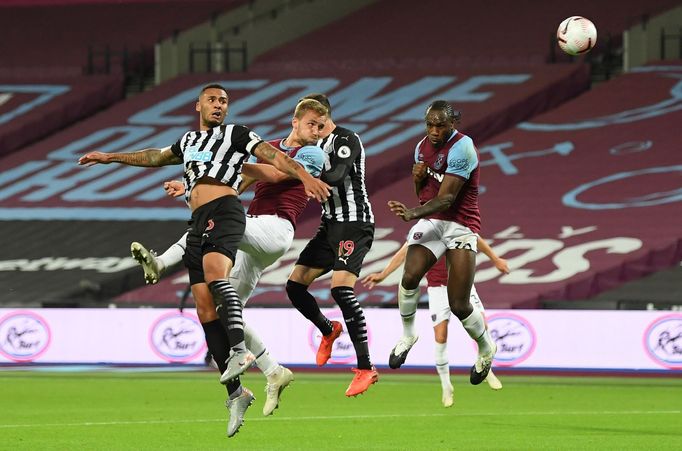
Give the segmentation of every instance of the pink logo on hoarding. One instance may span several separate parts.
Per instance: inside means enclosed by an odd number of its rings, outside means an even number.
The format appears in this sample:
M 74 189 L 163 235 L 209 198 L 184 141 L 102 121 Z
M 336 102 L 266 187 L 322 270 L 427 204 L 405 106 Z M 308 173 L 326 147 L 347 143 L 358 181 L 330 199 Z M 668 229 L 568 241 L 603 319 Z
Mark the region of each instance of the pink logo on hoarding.
M 206 349 L 205 336 L 199 320 L 195 315 L 177 312 L 170 312 L 157 319 L 150 329 L 149 340 L 150 347 L 157 356 L 169 362 L 182 363 L 190 361 L 203 354 Z
M 496 365 L 503 366 L 512 366 L 517 365 L 525 360 L 531 355 L 535 348 L 536 344 L 536 334 L 530 323 L 524 318 L 516 314 L 504 313 L 490 315 L 487 319 L 490 334 L 497 346 L 497 352 L 494 361 Z
M 346 328 L 344 320 L 341 311 L 337 310 L 326 314 L 327 318 L 334 321 L 338 321 L 343 325 L 344 329 L 340 336 L 334 342 L 332 349 L 332 353 L 328 363 L 333 364 L 346 364 L 354 362 L 356 358 L 354 347 Z M 322 338 L 320 331 L 313 325 L 311 325 L 308 334 L 310 348 L 314 356 L 317 352 Z M 367 325 L 367 336 L 368 344 L 371 344 L 371 335 L 369 327 Z
M 46 320 L 40 316 L 32 312 L 26 311 L 16 311 L 7 315 L 0 320 L 0 354 L 11 360 L 18 362 L 27 362 L 35 360 L 47 350 L 51 341 L 51 332 Z
M 643 338 L 645 350 L 651 359 L 658 364 L 669 369 L 677 370 L 682 369 L 682 314 L 670 314 L 658 318 L 649 325 L 645 331 Z

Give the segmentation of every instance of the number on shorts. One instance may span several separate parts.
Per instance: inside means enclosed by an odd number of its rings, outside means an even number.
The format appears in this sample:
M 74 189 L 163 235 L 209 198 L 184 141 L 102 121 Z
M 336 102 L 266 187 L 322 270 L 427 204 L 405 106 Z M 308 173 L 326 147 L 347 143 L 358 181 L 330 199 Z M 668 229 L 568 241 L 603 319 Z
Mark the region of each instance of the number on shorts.
M 341 256 L 349 256 L 353 253 L 354 249 L 354 242 L 350 240 L 346 241 L 341 241 L 339 242 L 339 246 L 338 255 Z
M 472 246 L 468 243 L 465 243 L 461 241 L 456 241 L 454 242 L 455 244 L 454 249 L 459 249 L 472 250 Z

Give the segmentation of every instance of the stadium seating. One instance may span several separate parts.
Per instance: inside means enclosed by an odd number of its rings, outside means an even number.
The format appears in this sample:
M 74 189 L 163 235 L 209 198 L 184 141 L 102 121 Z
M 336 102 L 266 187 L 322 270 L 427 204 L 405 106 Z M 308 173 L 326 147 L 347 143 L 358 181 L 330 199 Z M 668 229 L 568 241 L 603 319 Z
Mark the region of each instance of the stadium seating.
M 604 46 L 608 35 L 618 39 L 623 30 L 635 22 L 678 5 L 677 0 L 654 0 L 646 2 L 627 0 L 617 2 L 581 0 L 567 2 L 558 0 L 509 2 L 504 0 L 480 2 L 444 2 L 436 0 L 421 1 L 417 4 L 410 0 L 387 0 L 371 5 L 324 28 L 262 55 L 253 63 L 252 68 L 303 74 L 321 68 L 329 70 L 391 70 L 403 68 L 426 67 L 432 69 L 457 67 L 468 68 L 540 65 L 547 63 L 557 27 L 563 18 L 579 14 L 594 20 L 599 31 L 598 45 Z
M 50 5 L 34 5 L 39 2 L 23 2 L 19 5 L 0 7 L 0 75 L 32 75 L 37 71 L 49 70 L 52 75 L 81 75 L 88 62 L 88 48 L 92 46 L 101 50 L 106 46 L 115 51 L 122 51 L 124 46 L 133 51 L 144 50 L 149 59 L 148 63 L 153 64 L 153 47 L 155 42 L 180 30 L 207 20 L 215 13 L 242 3 L 242 1 L 193 0 L 177 0 L 163 3 L 152 0 L 128 0 L 119 2 L 86 1 L 82 2 L 54 2 Z
M 483 20 L 484 6 L 426 2 L 417 10 L 405 1 L 395 1 L 391 15 L 381 15 L 384 1 L 259 58 L 246 74 L 195 75 L 178 78 L 114 106 L 107 111 L 0 160 L 0 211 L 7 237 L 23 234 L 33 237 L 30 244 L 6 239 L 3 266 L 0 283 L 10 287 L 3 303 L 50 305 L 65 303 L 102 304 L 113 297 L 118 304 L 175 305 L 187 286 L 182 270 L 152 287 L 142 287 L 142 274 L 126 254 L 133 239 L 161 251 L 183 233 L 188 212 L 180 201 L 165 199 L 159 182 L 180 176 L 178 167 L 149 170 L 116 166 L 74 167 L 78 156 L 95 147 L 107 151 L 168 145 L 197 123 L 192 107 L 199 86 L 212 80 L 224 83 L 231 92 L 230 121 L 247 124 L 268 139 L 287 135 L 292 107 L 300 96 L 313 90 L 330 94 L 336 122 L 360 132 L 366 148 L 368 185 L 377 217 L 377 236 L 363 272 L 381 269 L 408 230 L 387 211 L 385 201 L 396 198 L 409 203 L 413 196 L 409 173 L 414 143 L 423 135 L 422 114 L 432 98 L 445 98 L 465 113 L 461 130 L 473 136 L 480 147 L 484 169 L 482 203 L 484 234 L 516 265 L 513 275 L 500 277 L 483 261 L 479 273 L 479 289 L 489 307 L 537 307 L 542 299 L 586 296 L 680 260 L 676 223 L 671 222 L 668 238 L 649 239 L 620 228 L 634 213 L 664 214 L 669 206 L 661 200 L 675 195 L 671 185 L 661 193 L 632 191 L 625 183 L 613 183 L 619 191 L 600 192 L 597 180 L 650 168 L 638 157 L 651 154 L 630 149 L 634 134 L 651 129 L 660 145 L 656 168 L 669 167 L 672 130 L 645 116 L 627 125 L 606 123 L 608 132 L 596 128 L 582 138 L 574 131 L 539 132 L 527 124 L 572 122 L 613 115 L 669 96 L 678 68 L 626 75 L 585 94 L 590 82 L 585 64 L 545 64 L 555 17 L 566 15 L 554 0 L 527 17 L 516 15 L 504 1 L 498 4 L 502 19 Z M 318 225 L 319 207 L 311 204 L 301 220 L 291 252 L 267 273 L 252 305 L 287 305 L 282 287 L 294 258 Z M 637 15 L 666 7 L 670 2 L 659 0 L 642 5 L 627 1 L 630 8 L 597 23 L 600 30 L 619 32 Z M 358 288 L 360 302 L 377 306 L 394 304 L 397 275 L 370 293 Z M 585 207 L 579 203 L 596 190 L 598 206 L 612 198 L 638 199 L 647 205 L 636 208 Z M 463 46 L 442 40 L 438 31 L 458 23 L 456 17 L 468 17 L 462 26 L 472 38 Z M 324 279 L 313 286 L 323 305 L 333 305 Z M 414 32 L 401 33 L 407 23 L 434 39 L 432 45 L 421 45 Z M 584 15 L 605 17 L 603 6 L 582 2 Z M 371 23 L 381 38 L 368 47 L 361 36 Z M 609 149 L 601 154 L 587 149 L 593 139 Z M 29 271 L 41 270 L 41 285 L 31 285 Z M 606 170 L 611 161 L 632 163 Z M 622 96 L 623 86 L 638 96 Z M 611 160 L 610 148 L 624 157 Z M 510 31 L 502 26 L 516 19 Z M 521 121 L 525 127 L 508 131 Z

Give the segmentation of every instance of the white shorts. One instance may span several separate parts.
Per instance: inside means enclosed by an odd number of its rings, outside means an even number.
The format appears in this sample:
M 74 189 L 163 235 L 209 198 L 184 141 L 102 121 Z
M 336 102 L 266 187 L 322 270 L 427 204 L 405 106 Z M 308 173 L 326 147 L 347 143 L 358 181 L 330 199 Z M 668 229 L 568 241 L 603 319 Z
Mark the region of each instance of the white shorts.
M 436 287 L 427 287 L 429 311 L 432 321 L 434 327 L 444 321 L 449 320 L 451 313 L 450 307 L 449 305 L 446 286 L 440 286 Z M 476 290 L 472 284 L 470 296 L 470 302 L 473 308 L 477 309 L 483 314 L 486 312 Z
M 243 304 L 247 302 L 265 269 L 279 259 L 290 247 L 293 241 L 294 231 L 293 225 L 287 220 L 274 215 L 265 215 L 251 216 L 247 215 L 245 231 L 236 256 L 234 265 L 229 278 Z
M 477 240 L 478 236 L 470 229 L 456 222 L 436 219 L 420 219 L 411 229 L 408 236 L 408 245 L 419 244 L 429 249 L 438 260 L 448 249 L 468 249 L 477 252 Z

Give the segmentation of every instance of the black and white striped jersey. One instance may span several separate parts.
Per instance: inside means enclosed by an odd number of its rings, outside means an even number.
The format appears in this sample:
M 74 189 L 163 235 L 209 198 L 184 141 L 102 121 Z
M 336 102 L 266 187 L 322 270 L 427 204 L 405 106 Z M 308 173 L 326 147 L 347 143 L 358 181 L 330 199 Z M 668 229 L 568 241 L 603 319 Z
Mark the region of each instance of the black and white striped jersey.
M 351 130 L 337 126 L 330 135 L 320 141 L 319 145 L 325 151 L 325 169 L 321 175 L 321 179 L 332 186 L 331 195 L 322 205 L 323 211 L 323 218 L 330 221 L 341 222 L 357 222 L 375 223 L 365 184 L 365 151 L 359 136 Z
M 241 180 L 242 165 L 252 154 L 257 145 L 263 141 L 260 137 L 245 126 L 237 125 L 221 125 L 205 131 L 190 131 L 186 133 L 171 147 L 171 151 L 184 161 L 184 172 L 185 196 L 188 200 L 190 192 L 198 180 L 203 177 L 211 177 L 237 190 Z

